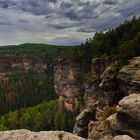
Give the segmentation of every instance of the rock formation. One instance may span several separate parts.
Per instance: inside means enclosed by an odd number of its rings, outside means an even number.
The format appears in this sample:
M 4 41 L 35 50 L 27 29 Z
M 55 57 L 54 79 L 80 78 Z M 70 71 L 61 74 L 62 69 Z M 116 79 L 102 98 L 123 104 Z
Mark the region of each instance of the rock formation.
M 58 131 L 51 131 L 33 132 L 26 130 L 12 130 L 14 131 L 10 131 L 0 132 L 0 140 L 84 140 L 86 139 L 73 135 L 73 134 L 61 131 L 60 132 Z
M 69 104 L 73 105 L 73 107 L 77 105 L 76 103 L 78 96 L 82 95 L 84 100 L 84 108 L 83 110 L 76 119 L 75 127 L 74 128 L 73 133 L 86 138 L 86 137 L 90 138 L 94 140 L 107 140 L 140 139 L 140 129 L 139 125 L 140 123 L 139 119 L 140 119 L 139 113 L 140 107 L 139 109 L 140 103 L 139 97 L 140 89 L 140 57 L 136 57 L 129 61 L 129 65 L 124 66 L 119 72 L 117 60 L 112 62 L 110 58 L 93 58 L 92 63 L 91 70 L 89 74 L 85 76 L 86 81 L 82 80 L 76 80 L 77 75 L 79 77 L 83 76 L 81 72 L 80 66 L 78 63 L 68 62 L 64 64 L 61 62 L 55 69 L 55 88 L 61 102 L 65 106 Z M 68 83 L 69 87 L 66 86 Z
M 117 134 L 126 134 L 132 136 L 133 138 L 140 139 L 140 94 L 132 94 L 128 96 L 127 96 L 120 101 L 118 106 L 117 107 L 117 113 L 109 117 L 108 119 L 110 123 L 110 125 L 113 131 Z
M 71 112 L 73 112 L 78 109 L 79 104 L 77 98 L 80 96 L 82 96 L 82 90 L 81 79 L 80 79 L 82 74 L 81 70 L 80 65 L 78 62 L 74 61 L 64 61 L 60 59 L 62 58 L 58 58 L 57 62 L 54 69 L 55 79 L 54 86 L 55 84 L 55 90 L 59 97 L 59 101 L 60 105 L 59 105 L 61 109 L 65 109 Z

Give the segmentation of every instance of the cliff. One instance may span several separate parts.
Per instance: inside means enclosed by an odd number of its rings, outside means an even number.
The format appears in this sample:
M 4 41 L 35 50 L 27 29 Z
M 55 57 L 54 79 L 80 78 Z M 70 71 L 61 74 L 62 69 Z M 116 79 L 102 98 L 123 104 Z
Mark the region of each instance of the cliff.
M 55 81 L 54 82 L 55 90 L 57 94 L 59 97 L 59 103 L 60 109 L 65 109 L 71 112 L 75 112 L 78 108 L 79 107 L 79 103 L 77 99 L 78 99 L 79 96 L 82 96 L 82 80 L 81 82 L 80 77 L 82 77 L 82 73 L 79 62 L 73 61 L 65 61 L 61 58 L 59 58 L 56 60 L 56 64 L 54 68 Z
M 81 112 L 76 119 L 75 126 L 73 132 L 75 134 L 87 138 L 95 139 L 100 140 L 109 140 L 113 139 L 117 140 L 122 139 L 140 139 L 140 131 L 139 122 L 140 116 L 135 114 L 139 114 L 140 98 L 140 66 L 140 57 L 136 57 L 129 61 L 129 64 L 125 66 L 119 70 L 118 63 L 117 61 L 112 61 L 111 58 L 95 58 L 92 60 L 91 71 L 87 75 L 83 75 L 80 65 L 72 62 L 63 64 L 62 61 L 55 68 L 55 90 L 59 97 L 61 104 L 63 100 L 63 104 L 60 105 L 67 110 L 73 111 L 66 106 L 67 101 L 68 102 L 75 106 L 76 102 L 77 102 L 78 96 L 82 96 L 84 101 L 83 107 Z M 84 77 L 84 80 L 77 81 L 75 77 Z M 116 136 L 118 135 L 125 135 L 123 136 Z M 69 86 L 66 88 L 67 83 Z

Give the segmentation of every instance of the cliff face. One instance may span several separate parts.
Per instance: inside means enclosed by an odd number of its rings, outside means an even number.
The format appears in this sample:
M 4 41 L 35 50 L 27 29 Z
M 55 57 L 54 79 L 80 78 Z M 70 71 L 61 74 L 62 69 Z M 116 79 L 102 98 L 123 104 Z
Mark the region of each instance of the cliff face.
M 74 63 L 69 63 L 65 64 L 59 63 L 59 66 L 56 67 L 55 72 L 56 81 L 55 82 L 55 88 L 58 95 L 61 103 L 63 102 L 62 106 L 65 107 L 65 103 L 76 103 L 76 100 L 81 94 L 84 98 L 84 108 L 83 110 L 76 119 L 76 121 L 73 133 L 80 136 L 87 138 L 102 140 L 114 139 L 120 138 L 120 137 L 116 135 L 129 135 L 136 139 L 140 137 L 139 132 L 140 130 L 139 126 L 135 125 L 134 121 L 137 119 L 133 115 L 138 113 L 138 106 L 140 102 L 139 100 L 136 101 L 140 92 L 140 57 L 136 57 L 131 60 L 128 65 L 124 66 L 119 72 L 118 68 L 118 64 L 116 60 L 112 63 L 110 58 L 96 58 L 92 60 L 92 64 L 90 73 L 88 75 L 84 76 L 86 80 L 83 83 L 75 80 L 77 75 L 81 75 L 81 71 L 80 66 Z M 124 103 L 124 99 L 126 102 L 130 102 L 134 105 L 132 107 L 130 106 L 126 109 Z M 132 114 L 132 117 L 125 109 L 133 110 L 135 108 L 136 108 Z M 122 120 L 122 118 L 128 119 L 129 121 Z M 71 86 L 65 86 L 67 82 Z M 81 89 L 85 89 L 83 94 Z M 123 136 L 122 139 L 128 137 Z M 129 98 L 123 99 L 126 96 Z M 138 115 L 137 120 L 140 120 Z M 132 94 L 132 96 L 128 96 L 128 95 Z M 73 100 L 75 102 L 69 102 Z M 113 136 L 117 136 L 116 138 Z M 110 115 L 115 114 L 112 116 Z
M 35 58 L 31 57 L 22 57 L 11 54 L 4 55 L 0 54 L 0 74 L 7 75 L 5 74 L 11 73 L 15 71 L 20 70 L 24 71 L 33 70 L 37 72 L 38 73 L 42 73 L 47 70 L 47 66 L 41 59 L 39 60 Z
M 64 61 L 60 59 L 61 60 L 57 60 L 57 63 L 54 69 L 55 79 L 54 86 L 55 84 L 55 90 L 59 97 L 60 105 L 59 105 L 61 109 L 65 109 L 72 112 L 78 109 L 79 104 L 77 100 L 78 97 L 82 95 L 82 80 L 81 82 L 80 77 L 82 76 L 81 67 L 80 69 L 80 64 L 77 62 L 70 61 L 64 62 Z

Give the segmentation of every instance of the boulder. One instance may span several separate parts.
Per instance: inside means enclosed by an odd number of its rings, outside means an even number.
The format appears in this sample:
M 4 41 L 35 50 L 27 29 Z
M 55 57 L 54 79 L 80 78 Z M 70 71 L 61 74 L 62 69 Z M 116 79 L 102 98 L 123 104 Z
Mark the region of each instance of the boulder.
M 120 101 L 118 106 L 117 107 L 118 116 L 121 121 L 128 123 L 132 125 L 134 125 L 134 127 L 138 127 L 140 130 L 140 125 L 137 124 L 140 124 L 140 94 L 132 94 L 130 95 L 125 97 Z
M 107 119 L 110 123 L 110 125 L 116 136 L 120 134 L 129 135 L 133 137 L 133 138 L 140 139 L 140 94 L 132 94 L 124 98 L 120 101 L 118 106 L 117 107 L 117 113 L 112 115 L 108 118 Z

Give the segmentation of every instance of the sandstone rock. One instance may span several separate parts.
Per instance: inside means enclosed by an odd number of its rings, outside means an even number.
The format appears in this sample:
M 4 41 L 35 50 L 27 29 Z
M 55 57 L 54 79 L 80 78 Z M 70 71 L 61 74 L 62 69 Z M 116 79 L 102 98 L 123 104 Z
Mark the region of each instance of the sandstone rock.
M 86 140 L 83 138 L 81 138 L 70 133 L 69 133 L 62 131 L 63 132 L 59 131 L 51 131 L 33 132 L 26 130 L 14 130 L 12 131 L 8 131 L 0 132 L 0 140 Z
M 76 119 L 75 127 L 74 128 L 73 133 L 77 135 L 82 137 L 87 138 L 88 134 L 88 124 L 89 124 L 91 120 L 96 120 L 95 115 L 95 106 L 97 105 L 94 106 L 90 108 L 84 109 L 79 115 Z
M 76 123 L 73 130 L 73 134 L 74 134 L 81 137 L 86 138 L 88 137 L 88 126 L 82 127 L 77 126 L 77 125 Z
M 125 97 L 120 101 L 118 107 L 117 105 L 117 110 L 119 119 L 120 119 L 125 122 L 135 126 L 136 128 L 137 126 L 140 130 L 140 124 L 139 126 L 140 122 L 140 94 L 132 94 L 130 95 Z
M 125 66 L 121 69 L 119 73 L 118 78 L 120 81 L 120 88 L 125 94 L 126 95 L 134 93 L 139 93 L 140 91 L 140 55 L 139 57 L 135 57 L 129 61 L 129 64 Z
M 81 90 L 82 84 L 80 80 L 81 74 L 81 68 L 79 63 L 75 61 L 69 61 L 65 62 L 61 61 L 55 65 L 54 70 L 55 80 L 54 82 L 55 90 L 59 97 L 61 96 L 61 99 L 63 96 L 63 103 L 60 103 L 64 109 L 65 109 L 72 112 L 76 111 L 78 107 L 78 101 L 75 99 L 79 96 L 82 96 L 82 88 Z
M 132 136 L 133 138 L 140 139 L 140 107 L 140 94 L 133 94 L 124 98 L 120 101 L 118 106 L 117 109 L 117 113 L 109 117 L 108 120 L 113 131 L 114 131 L 116 135 L 119 134 L 126 134 Z
M 89 125 L 88 137 L 89 139 L 98 140 L 111 140 L 113 137 L 112 130 L 110 128 L 109 122 L 105 120 L 106 121 L 91 121 Z
M 112 140 L 136 140 L 131 137 L 127 135 L 119 135 L 113 138 L 115 139 Z
M 109 58 L 93 58 L 92 61 L 90 75 L 90 77 L 95 77 L 97 78 L 93 78 L 92 84 L 89 84 L 87 81 L 85 84 L 85 92 L 84 96 L 85 106 L 87 107 L 94 103 L 98 101 L 98 97 L 100 94 L 100 92 L 99 85 L 101 81 L 100 77 L 103 73 L 107 67 L 108 67 L 111 62 L 111 59 Z
M 93 58 L 92 60 L 91 73 L 97 75 L 98 75 L 99 78 L 101 75 L 109 64 L 111 63 L 111 58 Z
M 90 121 L 91 120 L 95 120 L 95 111 L 93 109 L 87 108 L 89 109 L 84 109 L 79 115 L 76 119 L 76 124 L 81 127 L 84 127 L 88 125 Z

